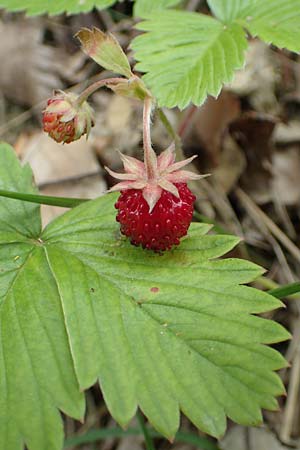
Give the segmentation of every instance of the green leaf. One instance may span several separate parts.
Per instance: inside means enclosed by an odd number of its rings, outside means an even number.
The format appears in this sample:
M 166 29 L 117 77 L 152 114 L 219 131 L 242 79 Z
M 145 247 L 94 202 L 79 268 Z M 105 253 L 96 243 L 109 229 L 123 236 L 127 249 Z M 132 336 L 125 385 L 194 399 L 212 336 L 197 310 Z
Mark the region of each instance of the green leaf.
M 57 407 L 78 419 L 83 416 L 84 406 L 83 398 L 79 391 L 69 347 L 61 306 L 57 301 L 58 293 L 40 241 L 41 227 L 39 209 L 38 205 L 0 197 L 0 327 L 1 331 L 0 362 L 0 450 L 17 450 L 23 448 L 22 442 L 26 442 L 29 449 L 38 450 L 49 449 L 60 450 L 63 442 L 63 429 Z M 0 187 L 11 190 L 25 191 L 33 194 L 37 191 L 33 186 L 31 169 L 27 166 L 22 168 L 9 145 L 0 144 Z
M 277 409 L 275 397 L 285 390 L 275 371 L 286 365 L 280 353 L 264 345 L 286 339 L 290 336 L 280 325 L 255 315 L 281 306 L 281 302 L 268 294 L 240 284 L 250 282 L 262 273 L 262 269 L 247 261 L 235 259 L 216 259 L 237 245 L 238 239 L 232 236 L 206 235 L 209 225 L 192 223 L 188 236 L 179 247 L 161 256 L 132 246 L 119 234 L 114 205 L 116 195 L 110 194 L 83 204 L 54 221 L 41 233 L 35 205 L 4 198 L 0 198 L 0 211 L 6 219 L 0 222 L 1 305 L 0 312 L 1 343 L 0 350 L 0 450 L 21 449 L 24 442 L 29 450 L 59 450 L 62 446 L 62 428 L 58 408 L 76 419 L 83 416 L 83 399 L 79 391 L 91 386 L 98 378 L 107 406 L 114 418 L 123 426 L 129 422 L 139 405 L 155 428 L 165 436 L 172 438 L 178 429 L 180 408 L 201 430 L 218 437 L 226 428 L 226 415 L 239 423 L 253 425 L 261 421 L 260 408 Z M 0 177 L 3 189 L 31 191 L 31 175 L 28 167 L 21 168 L 9 147 L 0 147 Z
M 286 48 L 295 52 L 300 52 L 300 0 L 286 0 L 282 1 L 274 0 L 256 0 L 252 7 L 244 13 L 244 19 L 239 22 L 249 30 L 249 31 L 253 36 L 257 36 L 261 39 L 270 44 L 271 43 L 281 48 Z
M 10 11 L 25 11 L 29 15 L 37 15 L 47 13 L 50 15 L 57 15 L 66 12 L 70 14 L 76 14 L 89 11 L 94 8 L 103 9 L 107 8 L 117 2 L 114 0 L 41 0 L 0 0 L 0 8 L 4 8 Z
M 292 51 L 300 52 L 300 0 L 284 0 L 286 1 L 273 0 L 207 0 L 212 11 L 217 18 L 227 23 L 236 20 L 248 30 L 253 36 L 257 36 L 268 43 L 273 44 L 281 48 L 286 48 Z
M 144 17 L 151 13 L 165 9 L 176 5 L 182 1 L 180 0 L 150 0 L 152 1 L 146 0 L 135 0 L 134 11 L 134 16 L 137 17 Z
M 148 32 L 137 37 L 132 44 L 138 62 L 136 69 L 147 73 L 143 78 L 159 101 L 159 106 L 176 107 L 184 108 L 191 102 L 197 105 L 202 105 L 208 95 L 218 96 L 223 83 L 231 81 L 235 70 L 242 67 L 244 63 L 244 55 L 247 44 L 244 31 L 240 25 L 236 24 L 226 26 L 220 22 L 208 16 L 195 13 L 176 11 L 165 11 L 160 15 L 156 15 L 139 24 L 138 28 Z
M 128 60 L 120 45 L 114 36 L 110 33 L 105 33 L 95 27 L 92 29 L 82 28 L 75 36 L 80 40 L 82 49 L 90 57 L 98 64 L 107 69 L 129 78 L 133 75 L 131 71 L 130 65 Z
M 39 209 L 37 205 L 10 200 L 0 199 L 0 243 L 5 242 L 12 242 L 22 240 L 24 235 L 26 240 L 28 236 L 39 236 L 41 229 L 41 225 Z M 0 142 L 0 156 L 1 160 L 0 171 L 0 189 L 8 188 L 13 191 L 25 191 L 32 194 L 36 194 L 38 189 L 34 188 L 32 171 L 28 165 L 21 167 L 16 158 L 11 147 L 7 144 Z M 14 175 L 12 178 L 12 172 Z
M 249 12 L 250 8 L 254 6 L 257 0 L 207 0 L 208 5 L 213 13 L 219 20 L 230 23 L 234 21 L 234 19 L 241 17 L 246 17 Z M 265 0 L 259 0 L 261 4 Z

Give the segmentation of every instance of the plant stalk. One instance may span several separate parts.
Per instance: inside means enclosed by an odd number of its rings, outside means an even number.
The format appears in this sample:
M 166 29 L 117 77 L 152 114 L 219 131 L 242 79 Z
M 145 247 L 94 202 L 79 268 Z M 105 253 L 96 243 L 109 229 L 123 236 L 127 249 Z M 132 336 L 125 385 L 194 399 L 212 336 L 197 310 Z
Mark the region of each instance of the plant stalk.
M 146 97 L 144 101 L 143 118 L 143 139 L 144 157 L 144 161 L 148 180 L 154 179 L 157 171 L 157 162 L 156 155 L 152 147 L 151 140 L 151 119 L 152 105 L 152 101 L 151 97 Z
M 152 438 L 151 437 L 148 429 L 145 424 L 144 419 L 140 411 L 138 410 L 136 415 L 142 432 L 144 436 L 146 448 L 148 450 L 155 450 L 155 449 Z
M 11 191 L 4 190 L 0 190 L 0 197 L 4 197 L 33 203 L 42 204 L 61 207 L 72 208 L 81 204 L 91 199 L 70 198 L 62 197 L 47 196 L 35 194 L 30 194 Z
M 300 290 L 300 282 L 296 282 L 292 283 L 274 288 L 268 291 L 269 294 L 275 297 L 280 299 L 283 298 L 287 298 L 292 296 L 293 294 L 295 297 L 293 298 L 299 298 Z M 299 294 L 297 295 L 295 296 L 295 294 Z
M 86 101 L 89 96 L 99 89 L 103 87 L 109 87 L 110 85 L 114 85 L 118 84 L 122 82 L 126 82 L 127 81 L 125 78 L 115 77 L 114 78 L 110 78 L 104 79 L 97 81 L 89 86 L 81 93 L 77 99 L 76 103 L 79 107 L 84 101 Z

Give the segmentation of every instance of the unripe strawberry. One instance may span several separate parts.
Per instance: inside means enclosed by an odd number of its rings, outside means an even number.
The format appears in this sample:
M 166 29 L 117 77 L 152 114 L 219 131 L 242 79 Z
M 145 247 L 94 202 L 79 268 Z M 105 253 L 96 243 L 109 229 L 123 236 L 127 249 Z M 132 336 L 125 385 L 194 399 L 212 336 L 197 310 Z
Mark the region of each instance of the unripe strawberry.
M 113 177 L 124 180 L 112 187 L 110 191 L 122 191 L 115 206 L 118 211 L 117 220 L 120 224 L 121 232 L 128 237 L 133 245 L 141 245 L 145 248 L 159 252 L 171 249 L 173 245 L 178 245 L 180 238 L 186 235 L 193 216 L 193 204 L 196 199 L 187 186 L 186 180 L 199 179 L 205 176 L 196 174 L 181 169 L 195 158 L 194 157 L 175 163 L 174 149 L 172 145 L 157 158 L 153 151 L 150 156 L 151 170 L 143 162 L 129 156 L 121 155 L 124 165 L 125 173 L 121 174 L 116 173 L 106 168 Z
M 57 142 L 69 143 L 79 139 L 83 134 L 89 134 L 91 128 L 94 124 L 93 117 L 93 111 L 87 102 L 77 103 L 78 96 L 72 93 L 65 93 L 62 91 L 57 91 L 53 97 L 48 100 L 46 109 L 43 112 L 43 123 L 44 131 Z

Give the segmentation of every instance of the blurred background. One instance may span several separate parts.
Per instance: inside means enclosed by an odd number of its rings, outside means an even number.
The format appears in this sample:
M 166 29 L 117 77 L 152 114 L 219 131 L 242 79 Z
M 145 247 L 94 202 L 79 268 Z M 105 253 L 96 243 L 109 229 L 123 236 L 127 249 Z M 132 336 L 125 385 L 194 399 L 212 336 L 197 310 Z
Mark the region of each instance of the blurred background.
M 256 282 L 256 288 L 269 289 L 299 280 L 300 267 L 300 55 L 270 47 L 257 40 L 250 40 L 245 69 L 238 72 L 232 84 L 225 86 L 218 99 L 209 98 L 201 108 L 191 106 L 182 112 L 176 109 L 164 112 L 181 137 L 185 155 L 198 154 L 193 170 L 213 174 L 209 179 L 193 184 L 192 188 L 197 196 L 195 220 L 211 222 L 216 232 L 236 234 L 244 240 L 231 255 L 252 260 L 268 270 L 267 274 Z M 37 184 L 42 194 L 72 197 L 92 198 L 103 194 L 114 182 L 104 170 L 104 164 L 117 171 L 122 168 L 117 150 L 136 157 L 142 157 L 142 105 L 137 101 L 120 97 L 104 89 L 94 94 L 91 101 L 95 113 L 96 123 L 88 140 L 83 139 L 68 145 L 57 144 L 41 130 L 41 113 L 54 89 L 70 89 L 80 92 L 93 81 L 110 74 L 103 71 L 80 51 L 79 43 L 73 36 L 82 27 L 96 27 L 113 32 L 134 64 L 134 56 L 128 46 L 137 31 L 133 29 L 132 2 L 125 1 L 106 11 L 95 11 L 75 16 L 62 16 L 28 18 L 23 14 L 0 11 L 0 139 L 13 145 L 19 158 L 32 166 Z M 299 393 L 300 371 L 300 301 L 296 296 L 286 301 L 287 308 L 269 315 L 289 329 L 295 338 L 289 343 L 280 344 L 279 348 L 291 364 L 291 368 L 282 370 L 281 374 L 287 390 L 287 397 L 280 399 L 281 410 L 277 413 L 264 413 L 265 425 L 261 428 L 246 428 L 229 423 L 226 435 L 218 444 L 211 439 L 203 442 L 203 449 L 252 450 L 299 448 L 300 428 Z M 144 448 L 143 438 L 140 434 L 100 439 L 92 431 L 96 429 L 108 430 L 116 426 L 106 409 L 99 387 L 95 386 L 87 392 L 87 413 L 84 425 L 65 417 L 67 448 L 87 450 L 140 450 Z M 153 124 L 153 142 L 158 153 L 170 144 L 171 139 L 157 116 Z M 171 444 L 161 438 L 154 441 L 157 449 L 191 450 L 201 447 L 181 442 Z M 43 224 L 64 212 L 63 208 L 42 206 Z M 208 13 L 205 1 L 186 1 L 186 9 Z M 184 417 L 181 429 L 201 435 Z M 87 435 L 91 442 L 78 444 Z M 131 427 L 138 428 L 134 420 Z

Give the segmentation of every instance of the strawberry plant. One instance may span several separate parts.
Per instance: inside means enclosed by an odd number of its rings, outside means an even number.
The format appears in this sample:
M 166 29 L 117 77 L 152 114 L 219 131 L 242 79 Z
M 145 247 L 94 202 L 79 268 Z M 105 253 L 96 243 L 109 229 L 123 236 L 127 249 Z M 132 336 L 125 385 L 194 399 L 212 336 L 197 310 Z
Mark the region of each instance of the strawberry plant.
M 231 258 L 219 259 L 238 244 L 239 239 L 233 236 L 208 234 L 209 225 L 201 223 L 191 223 L 194 198 L 186 183 L 189 179 L 199 179 L 204 176 L 181 169 L 194 158 L 175 162 L 173 145 L 157 156 L 151 144 L 151 112 L 161 106 L 185 108 L 190 102 L 200 106 L 208 95 L 218 95 L 223 84 L 231 80 L 236 69 L 242 68 L 247 47 L 247 32 L 277 46 L 300 51 L 300 0 L 208 0 L 212 16 L 182 11 L 177 0 L 135 0 L 134 15 L 144 18 L 136 27 L 144 31 L 131 43 L 138 63 L 133 70 L 115 38 L 96 29 L 81 29 L 77 35 L 84 51 L 102 67 L 120 76 L 97 81 L 79 95 L 57 92 L 45 108 L 43 118 L 45 132 L 59 142 L 69 143 L 88 133 L 93 123 L 93 113 L 86 100 L 97 89 L 106 86 L 118 94 L 138 99 L 144 103 L 144 162 L 122 155 L 125 173 L 119 174 L 107 169 L 120 182 L 109 193 L 93 201 L 38 196 L 29 166 L 21 166 L 9 145 L 2 142 L 0 152 L 0 278 L 1 301 L 0 318 L 0 450 L 19 450 L 26 446 L 30 450 L 61 450 L 63 443 L 63 428 L 59 410 L 78 420 L 84 420 L 85 405 L 83 391 L 98 381 L 111 416 L 125 428 L 139 408 L 158 432 L 172 441 L 178 429 L 181 411 L 204 433 L 220 438 L 226 428 L 226 417 L 240 424 L 255 425 L 262 421 L 262 409 L 277 410 L 276 397 L 284 393 L 284 386 L 275 371 L 287 365 L 280 353 L 267 345 L 289 339 L 289 334 L 281 325 L 258 315 L 282 306 L 280 299 L 247 285 L 264 271 L 250 261 Z M 110 0 L 47 2 L 43 1 L 0 0 L 0 5 L 11 11 L 24 10 L 29 14 L 87 11 L 93 7 L 106 8 L 116 2 Z M 72 207 L 70 211 L 56 219 L 42 231 L 38 202 Z M 146 73 L 141 78 L 135 71 Z

